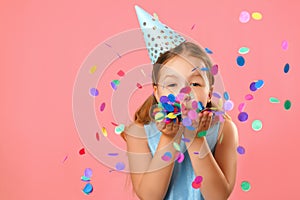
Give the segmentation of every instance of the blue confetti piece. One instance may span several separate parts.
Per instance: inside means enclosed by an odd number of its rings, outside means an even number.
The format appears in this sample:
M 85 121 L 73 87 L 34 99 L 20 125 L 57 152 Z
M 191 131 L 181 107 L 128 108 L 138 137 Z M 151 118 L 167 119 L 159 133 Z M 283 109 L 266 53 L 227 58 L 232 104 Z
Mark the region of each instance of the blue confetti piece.
M 230 97 L 229 96 L 228 92 L 224 92 L 224 96 L 223 94 L 225 100 L 229 100 Z
M 240 67 L 244 66 L 245 62 L 245 60 L 243 56 L 238 56 L 236 60 L 236 61 L 239 67 L 240 65 Z
M 122 162 L 118 162 L 115 167 L 116 167 L 116 169 L 120 171 L 121 170 L 125 169 L 125 164 Z
M 168 98 L 170 102 L 175 102 L 176 97 L 172 94 L 170 94 L 169 93 Z
M 115 91 L 117 89 L 117 85 L 113 82 L 111 82 L 111 86 Z
M 264 81 L 263 80 L 259 80 L 255 82 L 255 86 L 258 90 L 259 89 L 264 85 Z
M 93 187 L 91 183 L 87 183 L 84 188 L 83 191 L 84 193 L 88 195 L 93 191 Z
M 284 67 L 284 73 L 288 73 L 290 68 L 290 66 L 287 62 L 286 65 Z
M 99 92 L 96 88 L 91 88 L 90 90 L 90 94 L 93 96 L 98 96 Z
M 192 131 L 196 129 L 192 126 L 187 126 L 185 127 L 189 130 L 193 130 Z
M 205 48 L 206 53 L 210 54 L 214 54 L 213 53 L 209 48 Z
M 201 71 L 209 71 L 209 68 L 205 67 L 201 68 Z

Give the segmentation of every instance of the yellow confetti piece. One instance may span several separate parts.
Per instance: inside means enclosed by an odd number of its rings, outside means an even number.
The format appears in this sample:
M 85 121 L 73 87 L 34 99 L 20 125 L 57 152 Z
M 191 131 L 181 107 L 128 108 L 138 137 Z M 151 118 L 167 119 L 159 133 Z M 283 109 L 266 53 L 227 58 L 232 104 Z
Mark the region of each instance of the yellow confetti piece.
M 89 72 L 91 73 L 89 74 L 92 74 L 96 71 L 97 67 L 95 64 L 94 66 L 90 68 Z
M 262 14 L 259 12 L 253 12 L 252 14 L 252 18 L 255 20 L 261 20 L 262 18 Z
M 175 119 L 176 117 L 177 116 L 173 114 L 175 113 L 170 112 L 172 113 L 170 113 L 166 116 L 171 119 Z
M 107 131 L 105 127 L 103 127 L 102 129 L 102 133 L 106 138 L 107 136 Z
M 181 151 L 179 150 L 181 149 L 179 144 L 175 142 L 174 141 L 173 146 L 177 151 Z
M 219 99 L 218 104 L 218 108 L 222 108 L 223 107 L 223 103 L 222 99 Z

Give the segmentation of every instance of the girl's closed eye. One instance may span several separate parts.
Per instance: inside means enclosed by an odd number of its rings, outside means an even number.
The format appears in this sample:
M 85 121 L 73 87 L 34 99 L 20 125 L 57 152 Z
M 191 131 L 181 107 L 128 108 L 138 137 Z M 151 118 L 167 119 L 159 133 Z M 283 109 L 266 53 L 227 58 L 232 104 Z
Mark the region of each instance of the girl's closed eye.
M 199 87 L 201 86 L 201 84 L 197 82 L 193 82 L 189 84 L 192 86 Z
M 170 83 L 172 84 L 168 84 L 167 87 L 176 87 L 178 85 L 175 83 Z

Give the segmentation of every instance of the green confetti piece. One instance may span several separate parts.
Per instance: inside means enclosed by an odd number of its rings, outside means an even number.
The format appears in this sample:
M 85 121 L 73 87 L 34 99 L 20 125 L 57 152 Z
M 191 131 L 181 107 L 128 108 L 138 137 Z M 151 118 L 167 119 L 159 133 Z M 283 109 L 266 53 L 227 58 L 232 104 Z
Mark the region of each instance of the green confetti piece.
M 252 128 L 254 131 L 258 131 L 262 129 L 262 122 L 259 120 L 254 120 L 252 123 Z
M 178 143 L 174 142 L 173 145 L 174 148 L 178 151 L 180 151 L 180 145 Z
M 249 182 L 248 181 L 244 181 L 241 183 L 241 187 L 244 192 L 245 190 L 245 192 L 250 190 L 251 188 L 251 186 Z
M 115 82 L 113 83 L 118 86 L 120 83 L 120 81 L 118 80 L 114 80 L 111 82 Z
M 287 110 L 289 110 L 291 107 L 291 101 L 290 100 L 286 100 L 284 104 L 284 108 Z
M 270 97 L 269 101 L 272 103 L 280 103 L 280 100 L 274 97 Z
M 206 130 L 202 131 L 197 133 L 197 137 L 201 137 L 206 136 L 207 132 Z
M 245 47 L 241 47 L 238 52 L 241 54 L 246 54 L 250 51 L 249 48 Z

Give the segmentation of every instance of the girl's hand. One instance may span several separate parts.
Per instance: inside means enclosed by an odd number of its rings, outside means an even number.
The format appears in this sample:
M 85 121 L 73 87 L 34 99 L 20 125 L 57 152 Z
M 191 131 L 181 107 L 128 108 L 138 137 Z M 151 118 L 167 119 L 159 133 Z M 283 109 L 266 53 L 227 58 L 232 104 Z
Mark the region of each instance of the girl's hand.
M 209 129 L 212 122 L 212 119 L 213 113 L 209 111 L 205 110 L 201 112 L 200 112 L 198 116 L 199 116 L 199 120 L 197 120 L 198 122 L 197 121 L 195 125 L 196 130 L 196 134 L 197 133 L 204 131 L 207 131 Z
M 164 134 L 169 137 L 174 137 L 178 132 L 181 125 L 181 121 L 180 123 L 177 117 L 176 119 L 176 122 L 171 122 L 167 124 L 163 121 L 159 122 L 156 122 L 156 125 L 158 129 L 159 130 Z

